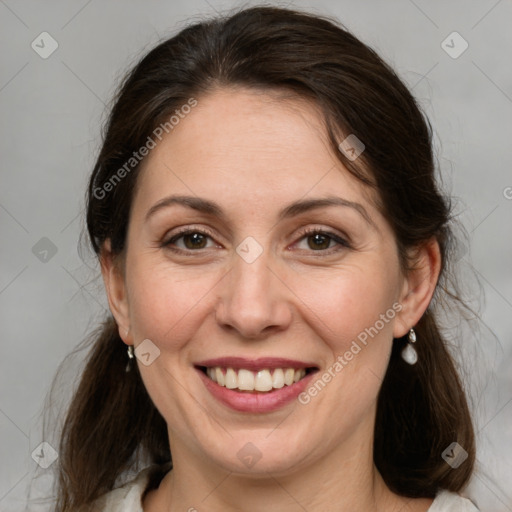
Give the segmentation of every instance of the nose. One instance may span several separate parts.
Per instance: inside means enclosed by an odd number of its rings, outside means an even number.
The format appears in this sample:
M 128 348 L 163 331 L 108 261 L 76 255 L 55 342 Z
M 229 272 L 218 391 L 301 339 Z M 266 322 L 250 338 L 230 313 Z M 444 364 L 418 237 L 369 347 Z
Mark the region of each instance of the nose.
M 277 268 L 267 256 L 268 251 L 264 251 L 256 260 L 249 263 L 237 254 L 233 254 L 233 262 L 231 270 L 221 282 L 220 295 L 215 314 L 217 322 L 222 328 L 238 332 L 241 337 L 249 339 L 263 338 L 274 332 L 280 332 L 288 327 L 292 319 L 291 298 L 293 294 L 271 266 Z

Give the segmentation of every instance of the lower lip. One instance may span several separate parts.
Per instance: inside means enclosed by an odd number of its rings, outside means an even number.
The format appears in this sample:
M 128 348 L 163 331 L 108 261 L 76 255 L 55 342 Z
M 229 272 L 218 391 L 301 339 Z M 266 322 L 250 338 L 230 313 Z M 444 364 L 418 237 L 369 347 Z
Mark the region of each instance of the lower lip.
M 267 392 L 259 393 L 242 392 L 230 389 L 220 385 L 211 379 L 201 369 L 196 369 L 206 387 L 215 398 L 232 409 L 242 412 L 259 413 L 266 413 L 274 411 L 283 407 L 294 400 L 304 391 L 315 372 L 310 373 L 297 382 L 287 386 Z

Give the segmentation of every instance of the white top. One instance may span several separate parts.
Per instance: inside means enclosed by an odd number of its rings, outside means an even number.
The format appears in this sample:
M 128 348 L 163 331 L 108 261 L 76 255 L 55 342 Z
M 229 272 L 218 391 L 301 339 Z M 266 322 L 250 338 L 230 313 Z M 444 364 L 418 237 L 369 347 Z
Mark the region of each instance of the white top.
M 121 487 L 114 489 L 101 497 L 95 502 L 98 512 L 143 512 L 141 501 L 142 495 L 146 488 L 151 467 L 148 467 L 140 472 L 136 477 Z M 449 491 L 443 490 L 437 495 L 427 512 L 479 512 L 473 503 L 469 500 Z

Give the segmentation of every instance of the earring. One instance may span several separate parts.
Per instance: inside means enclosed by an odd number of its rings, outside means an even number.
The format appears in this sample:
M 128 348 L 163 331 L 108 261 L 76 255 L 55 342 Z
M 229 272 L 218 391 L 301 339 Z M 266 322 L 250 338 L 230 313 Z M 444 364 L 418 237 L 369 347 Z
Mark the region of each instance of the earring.
M 416 334 L 413 328 L 411 328 L 408 335 L 408 342 L 402 351 L 401 355 L 404 361 L 411 365 L 415 365 L 418 359 L 418 356 L 413 344 L 416 342 Z
M 131 371 L 132 364 L 132 360 L 134 357 L 134 353 L 133 346 L 131 345 L 129 345 L 127 350 L 128 358 L 129 358 L 125 369 L 125 372 L 127 372 Z

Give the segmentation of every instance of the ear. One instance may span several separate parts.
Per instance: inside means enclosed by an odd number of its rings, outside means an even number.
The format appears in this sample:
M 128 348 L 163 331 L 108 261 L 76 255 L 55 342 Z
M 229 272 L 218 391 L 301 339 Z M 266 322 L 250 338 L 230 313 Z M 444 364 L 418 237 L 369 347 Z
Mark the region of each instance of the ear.
M 127 344 L 133 344 L 132 338 L 129 332 L 130 327 L 129 314 L 129 306 L 127 298 L 127 292 L 122 269 L 119 262 L 112 254 L 110 240 L 106 240 L 101 248 L 100 259 L 100 263 L 102 275 L 108 299 L 110 310 L 116 321 L 121 339 Z
M 426 310 L 431 300 L 435 290 L 439 276 L 441 267 L 441 257 L 439 245 L 436 239 L 432 238 L 427 242 L 414 249 L 414 253 L 411 258 L 413 262 L 413 267 L 405 277 L 400 299 L 402 309 L 396 317 L 393 336 L 397 338 L 404 336 L 416 325 Z

